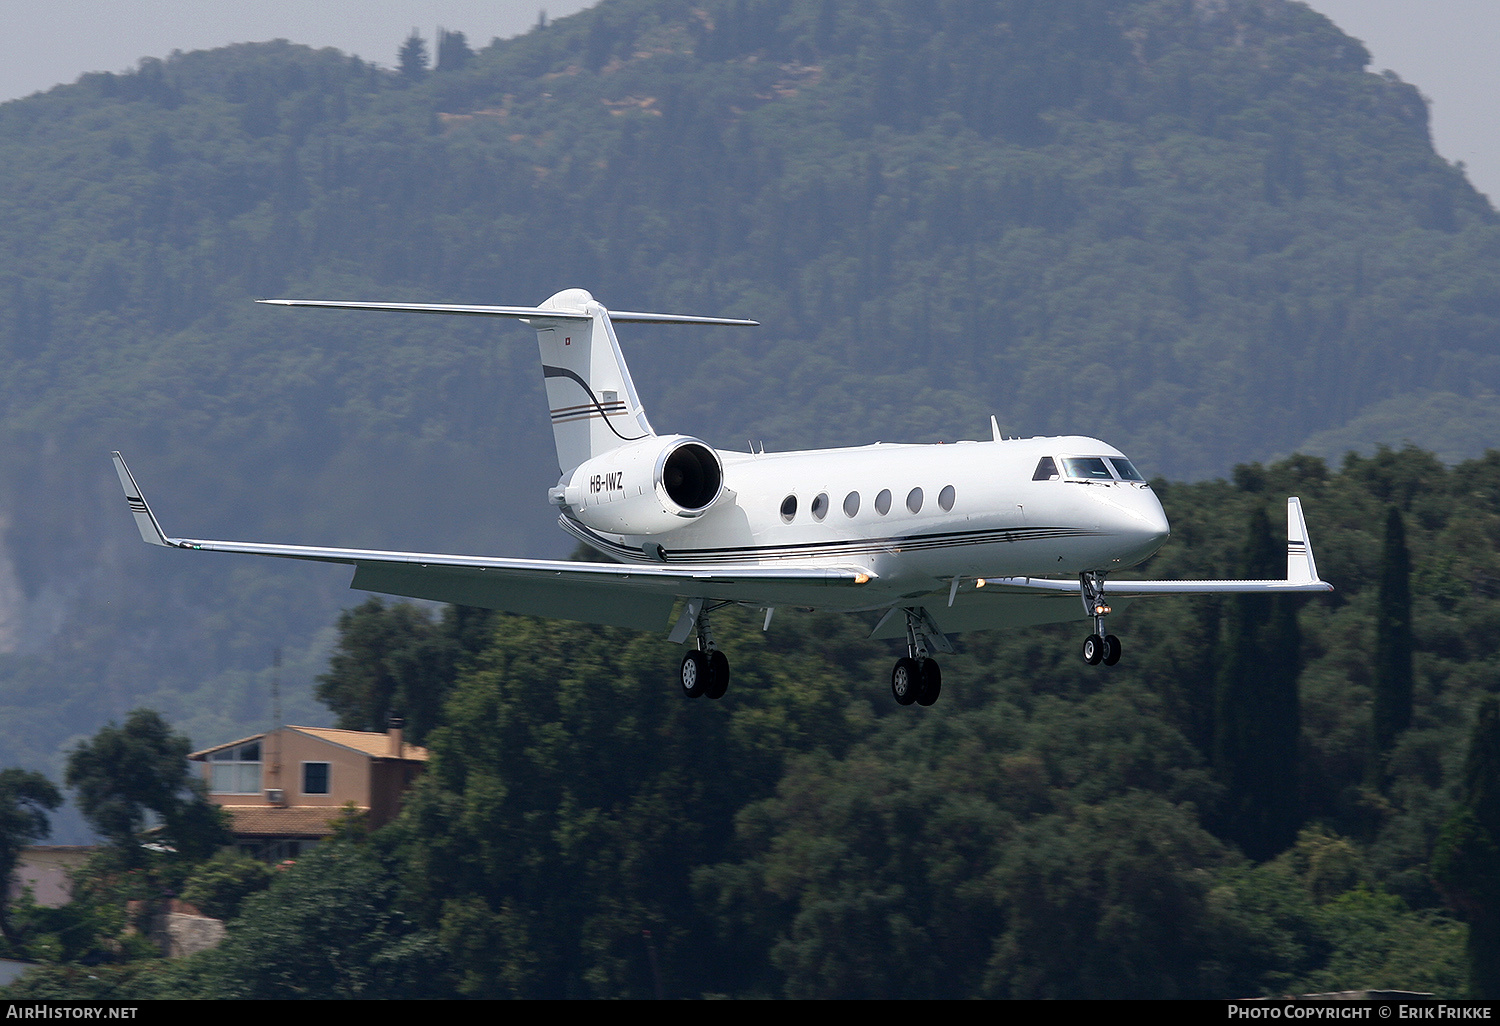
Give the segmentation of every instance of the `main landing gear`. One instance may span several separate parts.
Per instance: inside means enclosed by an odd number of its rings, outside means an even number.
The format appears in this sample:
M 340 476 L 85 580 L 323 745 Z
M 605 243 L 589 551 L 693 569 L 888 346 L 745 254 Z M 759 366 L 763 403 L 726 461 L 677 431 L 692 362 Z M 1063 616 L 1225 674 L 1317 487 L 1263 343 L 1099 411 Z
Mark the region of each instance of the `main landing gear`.
M 1090 666 L 1102 663 L 1107 666 L 1114 666 L 1121 658 L 1121 644 L 1117 636 L 1105 633 L 1105 618 L 1111 609 L 1105 601 L 1103 576 L 1096 572 L 1080 574 L 1081 594 L 1086 614 L 1094 622 L 1094 632 L 1083 642 L 1083 658 Z
M 703 696 L 716 700 L 724 697 L 729 683 L 729 663 L 724 653 L 716 648 L 706 610 L 702 610 L 700 606 L 693 617 L 697 632 L 698 648 L 687 653 L 681 662 L 680 679 L 684 694 L 691 699 Z
M 897 704 L 905 706 L 915 703 L 928 708 L 935 703 L 941 693 L 941 672 L 937 661 L 929 656 L 926 644 L 930 623 L 925 616 L 925 611 L 906 609 L 905 613 L 908 638 L 908 655 L 896 661 L 892 674 L 891 690 Z

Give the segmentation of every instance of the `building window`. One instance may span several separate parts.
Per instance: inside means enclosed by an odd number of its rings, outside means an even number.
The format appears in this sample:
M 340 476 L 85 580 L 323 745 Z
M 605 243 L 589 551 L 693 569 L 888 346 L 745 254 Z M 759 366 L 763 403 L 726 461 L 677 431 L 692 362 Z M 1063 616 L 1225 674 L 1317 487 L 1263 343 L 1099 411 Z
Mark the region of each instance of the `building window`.
M 303 779 L 302 794 L 307 795 L 324 795 L 329 794 L 330 764 L 326 762 L 304 762 L 303 767 Z
M 261 789 L 261 745 L 259 740 L 216 751 L 210 757 L 210 792 L 214 794 L 259 794 Z

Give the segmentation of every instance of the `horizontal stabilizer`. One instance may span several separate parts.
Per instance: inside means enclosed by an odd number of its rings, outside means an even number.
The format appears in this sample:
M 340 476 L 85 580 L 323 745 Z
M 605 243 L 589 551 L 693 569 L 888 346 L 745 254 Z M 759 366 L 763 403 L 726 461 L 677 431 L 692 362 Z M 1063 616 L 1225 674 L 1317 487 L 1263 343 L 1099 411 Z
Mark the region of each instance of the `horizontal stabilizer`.
M 432 304 L 420 304 L 264 299 L 256 301 L 262 304 L 284 306 L 477 316 L 488 316 L 519 319 L 567 320 L 588 321 L 593 316 L 589 312 L 532 307 Z M 611 320 L 622 322 L 732 326 L 759 326 L 758 320 L 620 311 L 610 310 L 607 314 Z

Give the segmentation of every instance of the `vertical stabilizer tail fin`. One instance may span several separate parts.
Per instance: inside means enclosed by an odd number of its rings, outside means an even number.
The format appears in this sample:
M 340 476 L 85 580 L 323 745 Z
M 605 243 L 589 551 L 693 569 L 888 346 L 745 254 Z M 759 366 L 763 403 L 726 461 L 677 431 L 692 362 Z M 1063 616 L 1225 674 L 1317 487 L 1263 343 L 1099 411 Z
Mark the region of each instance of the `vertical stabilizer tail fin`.
M 550 297 L 530 320 L 537 334 L 546 392 L 560 469 L 564 474 L 587 460 L 625 444 L 655 434 L 647 418 L 622 355 L 607 310 L 583 289 L 569 289 Z M 554 320 L 547 317 L 546 311 L 556 311 L 561 316 Z

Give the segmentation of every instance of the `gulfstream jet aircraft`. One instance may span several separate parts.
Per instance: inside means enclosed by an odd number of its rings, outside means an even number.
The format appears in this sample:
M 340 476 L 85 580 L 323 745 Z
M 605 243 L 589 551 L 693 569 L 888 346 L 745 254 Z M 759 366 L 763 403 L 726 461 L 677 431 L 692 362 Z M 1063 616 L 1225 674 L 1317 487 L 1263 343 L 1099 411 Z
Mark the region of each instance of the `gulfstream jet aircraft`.
M 728 660 L 715 644 L 710 614 L 730 604 L 762 610 L 767 630 L 778 607 L 811 607 L 872 614 L 872 637 L 905 640 L 907 653 L 895 662 L 890 686 L 897 703 L 932 705 L 942 688 L 936 652 L 952 652 L 947 636 L 956 632 L 1084 619 L 1093 624 L 1082 651 L 1087 663 L 1113 665 L 1121 656 L 1121 642 L 1105 629 L 1112 602 L 1165 593 L 1326 591 L 1332 587 L 1319 579 L 1298 498 L 1287 500 L 1287 579 L 1260 581 L 1121 580 L 1110 576 L 1145 560 L 1168 539 L 1169 524 L 1150 486 L 1121 451 L 1088 436 L 1004 439 L 991 417 L 991 440 L 932 445 L 896 444 L 779 453 L 719 451 L 694 436 L 656 434 L 633 386 L 612 323 L 623 322 L 751 326 L 756 321 L 608 311 L 585 290 L 570 288 L 535 308 L 269 300 L 274 305 L 499 317 L 523 320 L 536 331 L 561 476 L 547 494 L 565 531 L 618 562 L 569 562 L 189 539 L 166 536 L 118 452 L 114 464 L 143 539 L 160 546 L 351 564 L 353 589 L 667 633 L 671 642 L 697 641 L 681 662 L 680 681 L 686 696 L 720 698 L 729 684 Z

